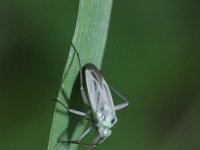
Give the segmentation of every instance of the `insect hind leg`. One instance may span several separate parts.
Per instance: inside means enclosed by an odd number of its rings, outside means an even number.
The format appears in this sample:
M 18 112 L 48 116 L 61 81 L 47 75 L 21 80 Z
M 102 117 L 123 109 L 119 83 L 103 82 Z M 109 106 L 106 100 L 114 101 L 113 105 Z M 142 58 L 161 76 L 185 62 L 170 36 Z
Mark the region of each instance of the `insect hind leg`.
M 115 111 L 122 109 L 128 106 L 129 104 L 128 100 L 123 96 L 115 89 L 111 86 L 110 85 L 111 90 L 121 98 L 124 102 L 120 104 L 114 106 Z
M 81 95 L 85 104 L 88 105 L 89 105 L 88 100 L 88 99 L 85 93 L 86 93 L 84 88 L 83 85 L 83 76 L 82 67 L 79 54 L 73 43 L 71 43 L 72 47 L 76 54 L 78 58 L 79 67 L 80 73 L 80 82 L 81 88 L 80 86 L 81 94 Z

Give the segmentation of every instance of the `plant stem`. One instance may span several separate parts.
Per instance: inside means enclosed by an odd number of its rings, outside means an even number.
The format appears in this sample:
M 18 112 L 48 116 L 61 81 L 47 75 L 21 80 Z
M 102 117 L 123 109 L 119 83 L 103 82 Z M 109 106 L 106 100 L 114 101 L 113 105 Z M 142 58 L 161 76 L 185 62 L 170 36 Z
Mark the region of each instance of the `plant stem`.
M 112 0 L 80 0 L 79 4 L 79 8 L 75 31 L 72 41 L 79 53 L 81 60 L 82 66 L 88 63 L 91 63 L 95 65 L 100 69 L 104 53 L 105 46 L 107 37 L 112 4 Z M 65 107 L 57 103 L 55 108 L 49 141 L 48 150 L 73 150 L 77 149 L 77 145 L 69 144 L 58 144 L 58 140 L 72 140 L 78 139 L 86 125 L 86 121 L 80 122 L 81 118 L 74 115 L 70 115 L 67 111 Z M 82 100 L 80 96 L 80 84 L 75 84 L 75 81 L 79 72 L 78 61 L 74 51 L 71 47 L 66 65 L 64 71 L 60 90 L 57 99 L 66 105 L 67 107 L 73 103 L 78 107 L 79 104 Z M 73 97 L 72 89 L 76 93 Z M 92 141 L 88 142 L 91 143 Z

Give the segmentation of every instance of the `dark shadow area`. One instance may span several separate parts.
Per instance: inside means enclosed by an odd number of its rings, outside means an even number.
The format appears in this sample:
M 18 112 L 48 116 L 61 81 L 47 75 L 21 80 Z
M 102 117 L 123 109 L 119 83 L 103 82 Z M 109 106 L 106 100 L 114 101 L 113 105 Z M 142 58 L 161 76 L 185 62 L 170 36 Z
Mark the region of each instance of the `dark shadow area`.
M 76 79 L 74 83 L 73 89 L 72 90 L 71 99 L 69 100 L 68 101 L 67 96 L 64 90 L 62 90 L 62 93 L 66 100 L 66 103 L 68 103 L 68 108 L 83 112 L 87 112 L 88 110 L 87 106 L 84 103 L 82 99 L 82 97 L 80 91 L 80 74 L 79 74 Z M 72 139 L 72 136 L 76 129 L 79 124 L 84 124 L 84 123 L 86 120 L 86 118 L 71 113 L 60 111 L 58 109 L 58 112 L 63 114 L 64 115 L 68 114 L 69 116 L 69 124 L 68 126 L 63 132 L 60 136 L 58 140 L 59 141 L 63 141 L 63 140 L 67 133 L 68 140 L 78 140 L 76 139 Z

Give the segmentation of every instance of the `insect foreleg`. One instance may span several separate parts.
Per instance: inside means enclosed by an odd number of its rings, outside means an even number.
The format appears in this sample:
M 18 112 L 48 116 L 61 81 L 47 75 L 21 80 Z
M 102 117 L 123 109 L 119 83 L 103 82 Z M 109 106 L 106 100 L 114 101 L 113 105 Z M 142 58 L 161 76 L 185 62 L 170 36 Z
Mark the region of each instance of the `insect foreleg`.
M 80 141 L 90 132 L 93 127 L 92 125 L 91 127 L 90 127 L 86 130 L 85 130 L 81 136 L 80 136 L 78 140 L 70 141 L 59 141 L 59 143 L 73 144 L 77 144 L 88 147 L 89 148 L 93 148 L 98 144 L 93 144 L 95 143 L 91 144 L 81 143 Z
M 114 107 L 115 111 L 122 109 L 128 106 L 129 104 L 128 100 L 117 91 L 117 90 L 110 86 L 111 90 L 121 98 L 124 102 L 121 104 L 115 105 Z
M 92 127 L 93 126 L 90 127 L 86 130 L 84 132 L 79 138 L 77 141 L 79 142 L 91 131 Z
M 76 144 L 84 146 L 89 148 L 93 148 L 96 147 L 96 144 L 92 144 L 82 143 L 78 141 L 59 141 L 59 143 L 73 144 Z

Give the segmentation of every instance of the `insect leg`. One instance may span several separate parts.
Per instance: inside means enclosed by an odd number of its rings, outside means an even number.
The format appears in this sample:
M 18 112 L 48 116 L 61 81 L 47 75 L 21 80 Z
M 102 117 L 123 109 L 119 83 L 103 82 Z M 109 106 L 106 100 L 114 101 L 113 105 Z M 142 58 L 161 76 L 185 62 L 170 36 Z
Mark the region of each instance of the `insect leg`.
M 89 115 L 87 113 L 79 111 L 73 109 L 69 109 L 68 106 L 67 106 L 62 102 L 56 99 L 53 99 L 53 101 L 57 102 L 66 108 L 70 113 L 84 117 L 87 117 Z
M 72 109 L 68 109 L 69 112 L 83 117 L 87 117 L 89 115 L 84 112 L 79 111 Z
M 79 142 L 91 131 L 92 127 L 90 127 L 86 130 L 85 130 L 83 134 L 81 135 L 77 141 Z
M 119 105 L 114 106 L 114 108 L 116 111 L 124 108 L 128 106 L 129 103 L 127 99 L 118 92 L 117 90 L 110 86 L 111 90 L 119 96 L 124 102 L 121 104 L 117 104 Z
M 73 43 L 71 43 L 74 50 L 78 58 L 78 60 L 80 71 L 80 82 L 81 88 L 80 86 L 81 93 L 83 100 L 86 105 L 89 105 L 88 100 L 86 96 L 85 91 L 83 87 L 83 78 L 82 67 L 79 54 L 75 47 Z
M 90 127 L 86 130 L 84 132 L 79 138 L 78 140 L 70 141 L 59 141 L 59 143 L 73 144 L 77 144 L 85 146 L 89 148 L 93 148 L 98 144 L 93 144 L 95 143 L 91 144 L 81 143 L 80 141 L 91 131 L 92 127 L 93 126 Z
M 97 144 L 98 142 L 97 138 L 98 134 L 97 130 L 96 132 L 95 130 L 95 136 L 94 137 L 93 144 Z
M 78 141 L 59 141 L 59 143 L 68 144 L 76 144 L 84 146 L 89 148 L 93 148 L 97 145 L 95 144 L 90 144 L 82 143 Z

